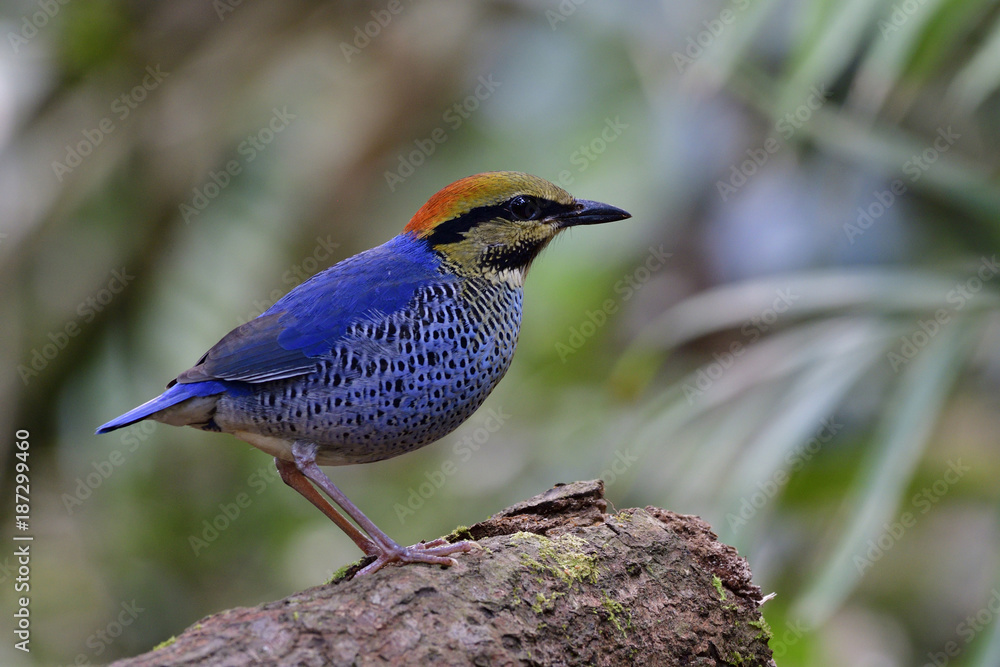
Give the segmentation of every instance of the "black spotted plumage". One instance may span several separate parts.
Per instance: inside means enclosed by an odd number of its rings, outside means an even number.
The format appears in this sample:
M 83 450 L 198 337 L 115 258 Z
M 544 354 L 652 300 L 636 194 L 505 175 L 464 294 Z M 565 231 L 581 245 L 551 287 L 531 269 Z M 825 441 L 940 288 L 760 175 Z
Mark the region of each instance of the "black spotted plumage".
M 431 284 L 417 290 L 410 303 L 395 313 L 353 323 L 327 353 L 316 359 L 313 371 L 297 377 L 259 384 L 248 394 L 221 397 L 214 420 L 225 430 L 252 429 L 265 435 L 283 438 L 307 438 L 321 447 L 320 463 L 335 465 L 376 461 L 431 443 L 452 431 L 479 407 L 505 373 L 511 363 L 519 331 L 523 293 L 520 286 L 482 278 L 456 283 Z

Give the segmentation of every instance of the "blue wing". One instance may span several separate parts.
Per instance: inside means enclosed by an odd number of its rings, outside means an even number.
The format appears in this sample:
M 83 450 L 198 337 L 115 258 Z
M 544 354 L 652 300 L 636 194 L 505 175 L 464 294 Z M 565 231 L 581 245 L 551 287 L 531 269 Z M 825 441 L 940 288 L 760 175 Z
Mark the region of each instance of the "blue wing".
M 258 383 L 301 375 L 314 371 L 317 357 L 329 352 L 335 342 L 344 335 L 351 324 L 364 319 L 368 320 L 403 309 L 422 285 L 447 279 L 439 271 L 441 260 L 425 242 L 403 234 L 382 245 L 347 259 L 316 275 L 287 294 L 261 315 L 227 334 L 192 368 L 178 376 L 176 382 L 184 384 L 213 380 L 226 380 Z

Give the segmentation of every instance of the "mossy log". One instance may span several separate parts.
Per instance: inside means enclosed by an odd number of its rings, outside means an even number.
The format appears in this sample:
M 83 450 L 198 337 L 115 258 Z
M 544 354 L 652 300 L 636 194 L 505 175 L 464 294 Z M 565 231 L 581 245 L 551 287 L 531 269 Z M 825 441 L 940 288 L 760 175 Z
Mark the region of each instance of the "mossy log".
M 367 561 L 353 565 L 331 582 L 258 607 L 231 609 L 204 619 L 149 653 L 114 663 L 118 667 L 181 665 L 547 665 L 773 665 L 768 644 L 768 630 L 759 608 L 762 600 L 746 563 L 733 548 L 719 543 L 707 524 L 700 519 L 650 507 L 608 514 L 600 480 L 558 486 L 469 528 L 456 530 L 448 539 L 474 539 L 481 548 L 457 557 L 457 565 L 447 568 L 419 565 L 389 566 L 369 577 L 351 578 Z

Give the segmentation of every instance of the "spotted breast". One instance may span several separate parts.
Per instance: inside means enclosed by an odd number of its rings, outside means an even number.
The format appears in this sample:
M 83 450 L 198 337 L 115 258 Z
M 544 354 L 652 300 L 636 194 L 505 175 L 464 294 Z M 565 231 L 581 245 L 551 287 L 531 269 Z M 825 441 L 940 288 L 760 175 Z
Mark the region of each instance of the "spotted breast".
M 285 440 L 305 438 L 317 444 L 320 465 L 345 465 L 386 459 L 436 441 L 464 422 L 484 401 L 509 368 L 515 350 L 520 324 L 523 292 L 520 286 L 507 281 L 478 278 L 458 281 L 444 279 L 417 290 L 408 306 L 394 313 L 353 323 L 327 354 L 317 359 L 314 371 L 306 375 L 254 385 L 252 393 L 225 395 L 217 403 L 214 425 L 226 431 L 249 431 Z

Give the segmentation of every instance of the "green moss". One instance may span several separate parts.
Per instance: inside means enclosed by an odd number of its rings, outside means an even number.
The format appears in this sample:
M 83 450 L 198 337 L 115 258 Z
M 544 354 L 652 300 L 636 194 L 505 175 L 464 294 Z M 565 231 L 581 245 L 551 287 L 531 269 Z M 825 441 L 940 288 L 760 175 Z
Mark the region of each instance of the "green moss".
M 767 642 L 773 638 L 773 633 L 771 628 L 762 615 L 761 615 L 760 619 L 755 621 L 750 621 L 747 625 L 758 628 L 759 632 L 755 639 L 762 639 Z
M 510 597 L 511 605 L 514 607 L 520 606 L 522 604 L 524 595 L 523 594 L 523 590 L 518 582 L 513 582 L 512 593 Z
M 613 600 L 606 595 L 603 595 L 601 601 L 602 607 L 608 615 L 610 621 L 623 635 L 627 637 L 627 630 L 631 628 L 631 612 L 626 610 L 619 602 Z M 620 618 L 628 614 L 623 627 Z
M 172 636 L 165 640 L 153 648 L 153 651 L 157 651 L 168 647 L 172 645 L 176 642 L 176 636 Z
M 334 572 L 331 577 L 326 583 L 327 585 L 343 579 L 349 569 L 361 563 L 364 559 L 359 559 L 359 560 L 345 565 Z
M 713 575 L 712 583 L 719 595 L 719 599 L 724 601 L 727 597 L 721 580 L 717 575 Z
M 568 585 L 583 581 L 596 582 L 598 577 L 597 556 L 588 554 L 584 550 L 588 545 L 586 541 L 573 535 L 565 534 L 552 538 L 525 532 L 518 532 L 511 536 L 513 542 L 531 542 L 537 546 L 538 558 L 525 553 L 521 555 L 522 563 L 538 572 L 551 574 Z
M 532 610 L 537 613 L 541 613 L 547 610 L 551 610 L 554 606 L 556 599 L 564 595 L 564 593 L 556 591 L 552 593 L 548 598 L 543 593 L 539 592 L 536 595 L 536 600 L 532 605 Z
M 463 525 L 459 525 L 445 538 L 450 542 L 465 540 L 474 540 L 474 539 L 468 527 Z
M 300 620 L 299 619 L 299 613 L 298 611 L 294 611 L 293 614 L 293 619 L 296 621 Z

